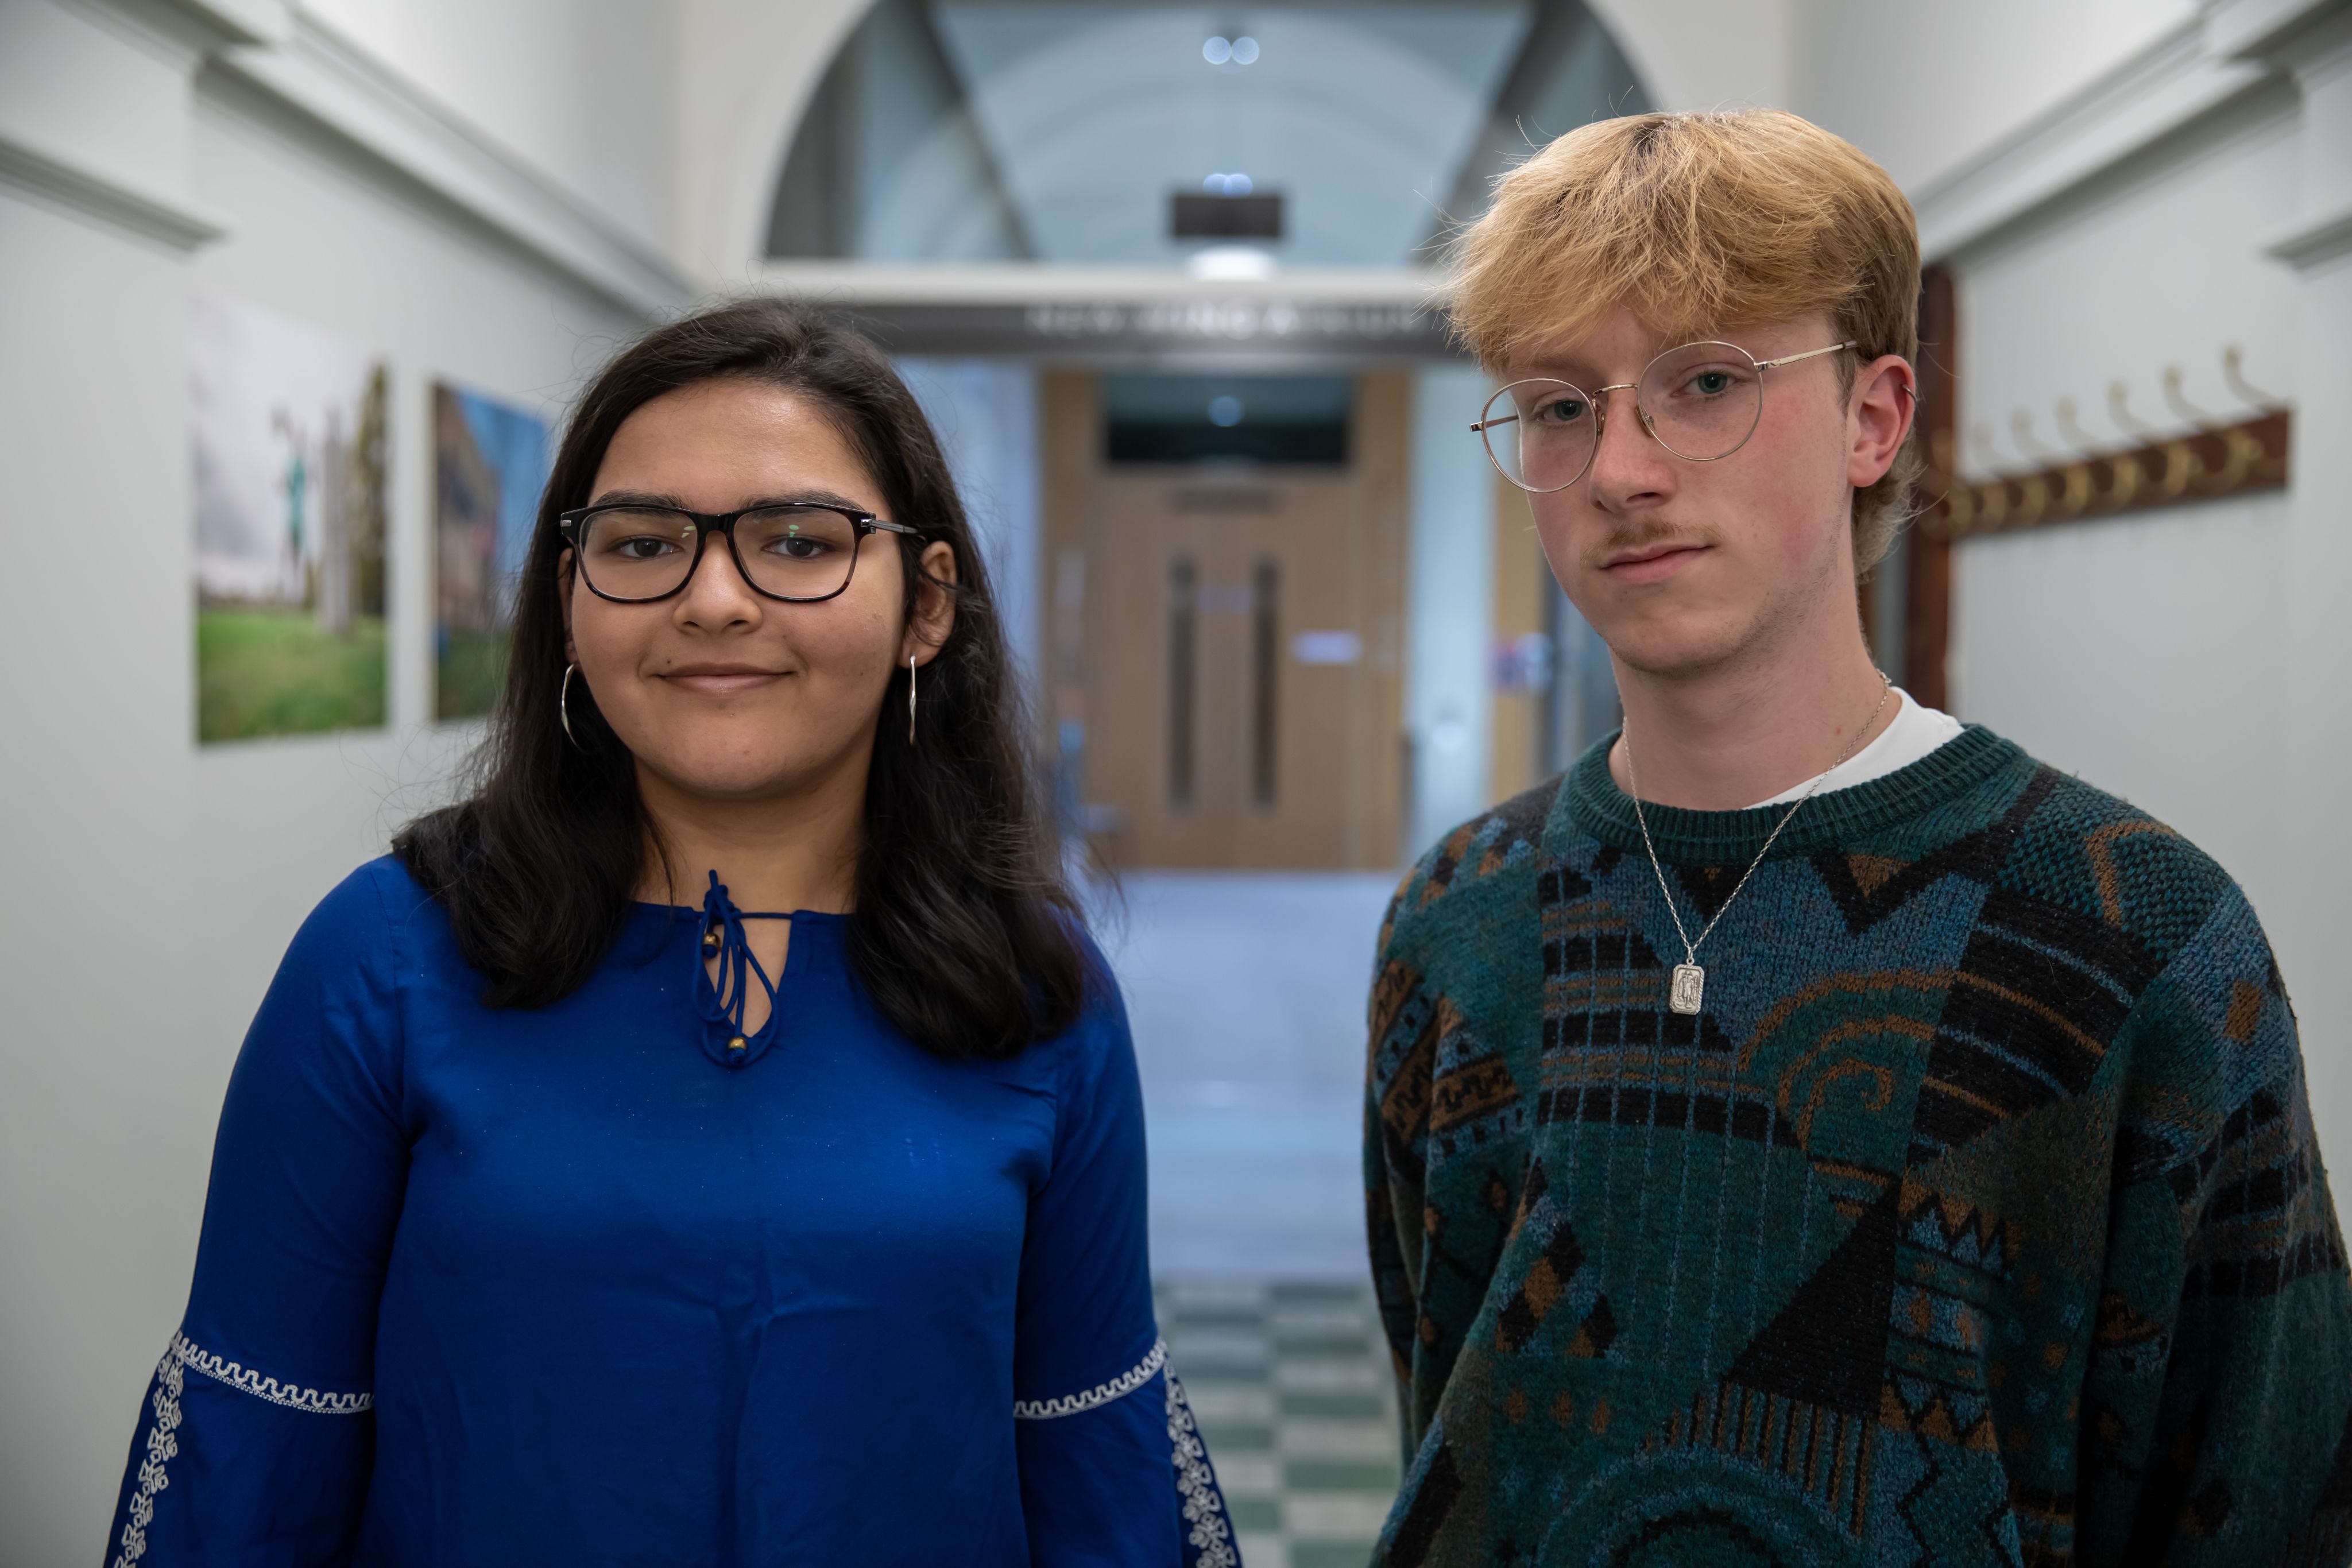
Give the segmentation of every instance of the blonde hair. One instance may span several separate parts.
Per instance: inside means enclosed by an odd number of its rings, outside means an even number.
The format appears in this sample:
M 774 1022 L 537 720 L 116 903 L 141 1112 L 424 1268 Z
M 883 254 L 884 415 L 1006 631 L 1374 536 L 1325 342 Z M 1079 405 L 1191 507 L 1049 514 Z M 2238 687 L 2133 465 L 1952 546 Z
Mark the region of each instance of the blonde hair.
M 1451 310 L 1454 332 L 1487 367 L 1507 366 L 1544 344 L 1580 335 L 1619 305 L 1669 340 L 1705 338 L 1719 331 L 1826 314 L 1839 337 L 1855 340 L 1861 363 L 1892 353 L 1916 361 L 1920 267 L 1913 208 L 1885 172 L 1850 143 L 1786 111 L 1641 114 L 1595 122 L 1557 138 L 1498 181 L 1491 207 L 1455 241 Z M 1883 559 L 1910 509 L 1910 491 L 1922 468 L 1915 430 L 1885 476 L 1854 495 L 1853 523 L 1856 572 L 1866 573 Z M 1850 390 L 1855 362 L 1840 356 L 1841 378 Z

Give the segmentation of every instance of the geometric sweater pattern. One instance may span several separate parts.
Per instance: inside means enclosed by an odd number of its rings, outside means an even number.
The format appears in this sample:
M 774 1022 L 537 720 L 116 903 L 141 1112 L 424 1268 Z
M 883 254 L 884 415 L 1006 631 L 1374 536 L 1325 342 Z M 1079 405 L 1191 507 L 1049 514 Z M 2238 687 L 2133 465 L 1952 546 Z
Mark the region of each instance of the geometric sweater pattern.
M 1596 745 L 1566 774 L 1455 830 L 1406 876 L 1384 925 L 1371 1003 L 1364 1149 L 1372 1273 L 1400 1385 L 1405 1479 L 1374 1558 L 1382 1564 L 1868 1565 L 2327 1565 L 2352 1563 L 2352 1284 L 2311 1121 L 2293 1009 L 2252 908 L 2218 865 L 2164 825 L 1974 726 L 1916 764 L 1804 805 L 1706 945 L 1703 1013 L 1669 1010 L 1668 973 L 1682 953 L 1631 808 Z M 1646 807 L 1660 862 L 1693 932 L 1719 909 L 1786 807 L 1720 813 Z

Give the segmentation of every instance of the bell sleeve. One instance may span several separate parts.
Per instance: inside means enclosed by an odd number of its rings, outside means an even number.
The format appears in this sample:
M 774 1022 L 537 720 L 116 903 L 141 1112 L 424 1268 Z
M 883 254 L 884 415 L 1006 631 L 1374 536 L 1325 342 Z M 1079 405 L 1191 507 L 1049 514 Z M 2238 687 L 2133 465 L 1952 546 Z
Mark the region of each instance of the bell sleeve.
M 1043 1568 L 1163 1564 L 1177 1568 L 1237 1568 L 1239 1560 L 1222 1494 L 1155 1320 L 1148 1256 L 1145 1144 L 1140 1087 L 1127 1019 L 1107 965 L 1090 949 L 1096 995 L 1081 1021 L 1062 1042 L 1053 1167 L 1032 1198 L 1021 1269 L 1014 1360 L 1016 1448 L 1032 1563 Z
M 298 933 L 244 1041 L 225 1098 L 187 1312 L 158 1364 L 137 1422 L 109 1544 L 109 1568 L 196 1561 L 310 1566 L 346 1563 L 366 1494 L 373 1443 L 373 1357 L 381 1287 L 404 1189 L 409 1148 L 401 1113 L 394 904 L 425 896 L 394 866 L 382 861 L 353 874 L 322 902 Z

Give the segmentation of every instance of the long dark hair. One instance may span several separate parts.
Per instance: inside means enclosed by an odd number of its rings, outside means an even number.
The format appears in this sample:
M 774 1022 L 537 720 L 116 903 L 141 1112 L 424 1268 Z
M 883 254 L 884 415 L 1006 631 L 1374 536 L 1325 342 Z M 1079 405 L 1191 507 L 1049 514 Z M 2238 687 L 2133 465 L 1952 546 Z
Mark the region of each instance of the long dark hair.
M 464 957 L 486 977 L 488 1006 L 530 1008 L 555 1001 L 585 983 L 621 936 L 651 844 L 632 757 L 598 712 L 583 683 L 573 683 L 569 715 L 582 745 L 568 744 L 558 714 L 566 664 L 558 514 L 583 504 L 610 443 L 627 415 L 656 396 L 699 382 L 736 377 L 792 392 L 830 417 L 879 486 L 888 514 L 953 549 L 957 580 L 951 588 L 919 570 L 920 540 L 898 540 L 909 614 L 924 583 L 954 594 L 952 634 L 921 675 L 919 747 L 893 722 L 877 727 L 846 952 L 878 1009 L 912 1042 L 941 1057 L 1003 1059 L 1071 1025 L 1082 1008 L 1087 978 L 1077 914 L 1039 809 L 1024 714 L 986 574 L 929 421 L 883 354 L 862 336 L 786 302 L 761 299 L 724 306 L 656 329 L 612 360 L 576 407 L 553 467 L 519 587 L 510 664 L 469 800 L 415 820 L 394 839 L 394 852 L 447 909 Z M 884 712 L 904 704 L 894 674 Z

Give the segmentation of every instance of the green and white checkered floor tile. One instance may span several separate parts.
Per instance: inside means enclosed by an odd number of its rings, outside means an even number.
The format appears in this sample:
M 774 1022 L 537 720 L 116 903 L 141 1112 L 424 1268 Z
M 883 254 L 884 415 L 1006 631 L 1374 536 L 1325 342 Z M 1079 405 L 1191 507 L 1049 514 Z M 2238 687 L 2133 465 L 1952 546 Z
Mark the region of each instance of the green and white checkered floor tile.
M 1194 1277 L 1162 1280 L 1158 1293 L 1161 1325 L 1217 1472 L 1239 1539 L 1244 1568 L 1364 1568 L 1399 1484 L 1398 1428 L 1390 1362 L 1370 1289 L 1352 1285 Z

